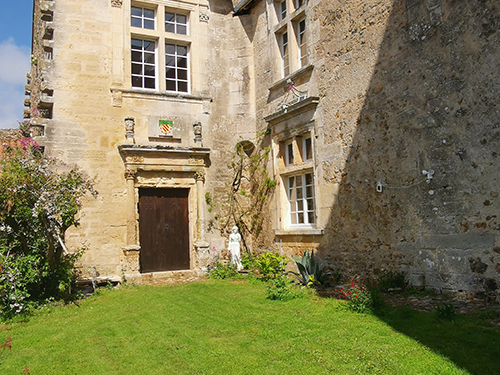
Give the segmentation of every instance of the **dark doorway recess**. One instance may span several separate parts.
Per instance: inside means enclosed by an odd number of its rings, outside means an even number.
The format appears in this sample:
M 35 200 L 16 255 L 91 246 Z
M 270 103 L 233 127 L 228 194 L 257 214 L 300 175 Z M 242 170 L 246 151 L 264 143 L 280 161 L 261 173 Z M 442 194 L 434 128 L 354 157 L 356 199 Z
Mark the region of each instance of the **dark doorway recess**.
M 189 252 L 188 196 L 189 189 L 171 189 L 139 188 L 139 232 L 141 249 L 140 254 L 140 264 L 141 272 L 152 272 L 190 269 Z

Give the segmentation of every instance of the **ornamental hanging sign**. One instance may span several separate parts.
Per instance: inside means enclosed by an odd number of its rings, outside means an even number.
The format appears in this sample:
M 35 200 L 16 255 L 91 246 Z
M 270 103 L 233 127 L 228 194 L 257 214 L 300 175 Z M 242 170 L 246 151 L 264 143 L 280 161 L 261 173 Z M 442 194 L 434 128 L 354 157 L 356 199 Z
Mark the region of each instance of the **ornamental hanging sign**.
M 173 134 L 173 121 L 171 120 L 159 120 L 158 127 L 159 125 L 159 135 L 162 136 L 172 136 Z

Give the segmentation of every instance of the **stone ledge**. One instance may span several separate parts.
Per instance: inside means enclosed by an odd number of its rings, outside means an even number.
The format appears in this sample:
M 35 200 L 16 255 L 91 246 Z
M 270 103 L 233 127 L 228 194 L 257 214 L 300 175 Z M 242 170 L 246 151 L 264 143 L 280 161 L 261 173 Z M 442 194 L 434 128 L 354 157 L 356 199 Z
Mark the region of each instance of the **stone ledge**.
M 320 236 L 324 234 L 324 229 L 306 228 L 297 228 L 295 229 L 279 230 L 275 230 L 275 235 L 278 236 Z

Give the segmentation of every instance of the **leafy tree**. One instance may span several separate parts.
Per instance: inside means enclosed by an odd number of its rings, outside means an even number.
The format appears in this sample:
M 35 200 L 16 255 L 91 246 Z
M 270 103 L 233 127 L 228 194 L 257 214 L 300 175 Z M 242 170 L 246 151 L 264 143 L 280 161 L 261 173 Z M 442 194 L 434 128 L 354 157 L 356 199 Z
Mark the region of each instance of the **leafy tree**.
M 20 313 L 50 298 L 67 298 L 71 293 L 71 287 L 74 281 L 73 266 L 80 253 L 68 254 L 64 244 L 65 234 L 68 228 L 78 225 L 79 219 L 77 215 L 82 205 L 81 199 L 88 193 L 95 195 L 91 180 L 76 168 L 70 168 L 57 160 L 42 156 L 38 145 L 30 138 L 23 138 L 19 147 L 7 148 L 0 159 L 0 312 L 5 317 Z

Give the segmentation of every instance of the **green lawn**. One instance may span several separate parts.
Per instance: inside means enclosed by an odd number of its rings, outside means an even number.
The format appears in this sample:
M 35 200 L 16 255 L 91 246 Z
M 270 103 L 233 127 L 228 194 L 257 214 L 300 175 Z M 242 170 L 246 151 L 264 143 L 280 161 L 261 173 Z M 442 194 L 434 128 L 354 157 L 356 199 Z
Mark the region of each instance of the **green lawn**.
M 11 323 L 0 329 L 0 346 L 10 335 L 13 350 L 6 349 L 0 357 L 0 375 L 21 374 L 27 365 L 31 375 L 78 374 L 287 374 L 496 374 L 500 373 L 500 330 L 483 326 L 472 318 L 460 317 L 454 322 L 437 321 L 431 314 L 389 311 L 380 316 L 355 314 L 345 310 L 339 301 L 311 297 L 284 302 L 266 300 L 265 286 L 260 283 L 210 281 L 201 283 L 161 287 L 129 286 L 116 290 L 107 290 L 76 305 L 53 308 L 49 313 L 37 315 L 24 323 Z

